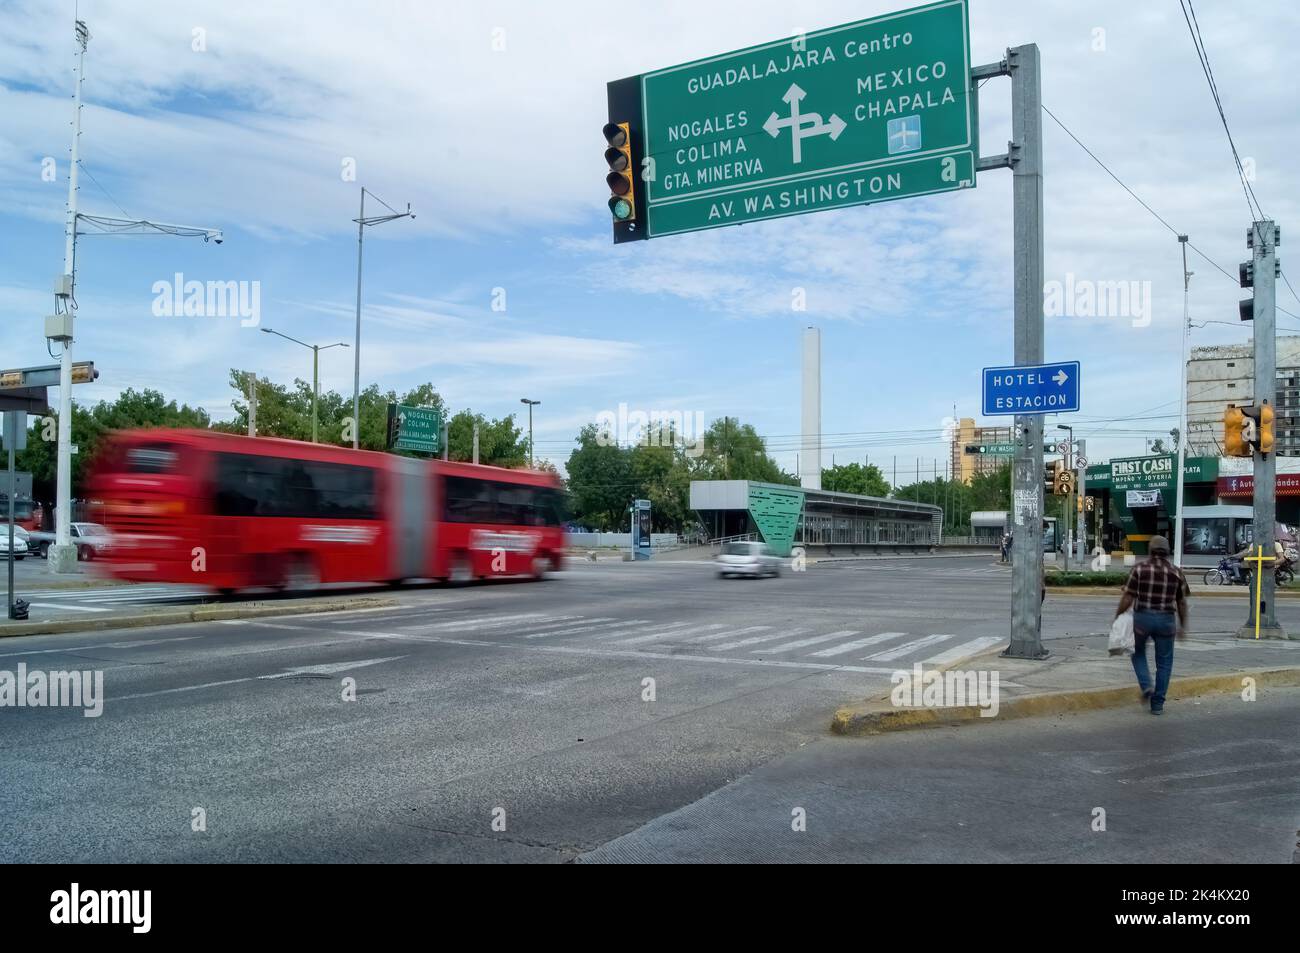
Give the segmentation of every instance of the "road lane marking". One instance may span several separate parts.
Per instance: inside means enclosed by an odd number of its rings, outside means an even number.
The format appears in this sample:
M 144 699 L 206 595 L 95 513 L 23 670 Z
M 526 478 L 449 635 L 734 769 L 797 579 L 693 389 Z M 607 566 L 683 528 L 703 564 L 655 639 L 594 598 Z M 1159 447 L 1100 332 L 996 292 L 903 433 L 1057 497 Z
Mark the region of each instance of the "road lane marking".
M 752 637 L 719 644 L 711 646 L 711 651 L 726 651 L 738 648 L 799 634 L 808 631 L 807 629 L 794 629 L 771 634 Z
M 941 653 L 923 661 L 922 665 L 941 666 L 979 655 L 985 650 L 997 644 L 1007 641 L 1007 636 L 986 636 L 952 647 Z
M 51 609 L 61 611 L 69 610 L 71 611 L 94 612 L 107 612 L 111 609 L 59 603 L 29 602 L 30 607 Z
M 901 637 L 905 637 L 907 632 L 884 632 L 867 638 L 859 639 L 810 653 L 810 657 L 831 657 Z
M 835 639 L 858 634 L 857 630 L 843 630 L 795 641 L 764 649 L 754 650 L 750 654 L 775 653 L 786 652 Z
M 655 631 L 630 638 L 614 640 L 608 644 L 612 645 L 636 645 L 663 639 L 673 638 L 684 634 L 684 630 L 690 630 L 695 623 L 688 621 L 659 626 L 655 627 Z M 721 628 L 720 623 L 703 628 Z
M 153 644 L 157 644 L 195 640 L 202 636 L 189 636 L 163 639 L 141 640 L 126 642 L 115 642 L 35 650 L 0 654 L 0 658 L 15 657 L 22 657 L 30 655 L 69 653 L 79 651 L 97 650 L 103 648 L 127 648 Z
M 731 636 L 747 634 L 752 632 L 769 631 L 773 627 L 760 625 L 761 626 L 753 626 L 701 636 L 695 637 L 684 641 L 692 644 L 709 642 Z M 714 626 L 707 626 L 704 628 L 710 628 Z
M 387 662 L 399 660 L 408 656 L 397 656 L 358 660 L 347 662 L 327 663 L 318 665 L 294 667 L 281 673 L 258 676 L 260 680 L 270 680 L 287 678 L 304 675 L 329 675 Z
M 636 619 L 612 625 L 606 625 L 599 623 L 588 624 L 576 627 L 556 631 L 538 632 L 525 635 L 526 639 L 546 638 L 554 636 L 563 636 L 588 632 L 595 630 L 600 630 L 604 633 L 614 633 L 618 631 L 641 625 L 650 624 L 652 620 Z
M 885 651 L 864 657 L 863 661 L 891 661 L 925 647 L 955 637 L 951 634 L 933 634 Z

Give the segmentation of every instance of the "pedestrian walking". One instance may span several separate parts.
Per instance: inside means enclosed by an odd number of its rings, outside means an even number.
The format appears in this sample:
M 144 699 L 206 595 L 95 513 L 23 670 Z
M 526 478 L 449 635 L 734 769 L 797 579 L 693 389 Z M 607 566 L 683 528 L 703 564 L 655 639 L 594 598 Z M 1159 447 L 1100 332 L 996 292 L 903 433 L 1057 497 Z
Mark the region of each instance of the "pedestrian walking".
M 1134 611 L 1134 645 L 1132 664 L 1144 702 L 1149 702 L 1151 714 L 1158 715 L 1162 713 L 1173 668 L 1174 638 L 1185 638 L 1187 629 L 1187 598 L 1190 589 L 1181 570 L 1169 561 L 1170 546 L 1166 537 L 1152 536 L 1149 545 L 1149 558 L 1132 568 L 1116 613 L 1116 618 L 1131 607 Z M 1154 684 L 1151 677 L 1146 654 L 1146 643 L 1149 638 L 1153 642 L 1156 667 Z

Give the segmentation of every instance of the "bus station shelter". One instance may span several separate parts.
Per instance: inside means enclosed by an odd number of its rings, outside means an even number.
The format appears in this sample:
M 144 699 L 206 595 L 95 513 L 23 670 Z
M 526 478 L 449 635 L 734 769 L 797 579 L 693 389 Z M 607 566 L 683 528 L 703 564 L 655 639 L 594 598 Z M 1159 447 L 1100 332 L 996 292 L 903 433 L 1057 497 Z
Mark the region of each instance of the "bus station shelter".
M 847 554 L 925 550 L 940 543 L 943 511 L 938 505 L 744 480 L 691 481 L 690 505 L 713 539 L 750 535 L 760 537 L 777 555 L 788 556 L 794 546 Z

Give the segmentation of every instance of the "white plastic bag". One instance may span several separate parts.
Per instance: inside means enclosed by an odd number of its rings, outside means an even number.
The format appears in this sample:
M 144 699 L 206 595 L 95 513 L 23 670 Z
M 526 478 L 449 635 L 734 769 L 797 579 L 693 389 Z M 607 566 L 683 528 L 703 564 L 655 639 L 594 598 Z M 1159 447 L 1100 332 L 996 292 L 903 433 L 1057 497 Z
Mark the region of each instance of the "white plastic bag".
M 1134 652 L 1134 622 L 1133 611 L 1129 609 L 1117 616 L 1112 625 L 1109 640 L 1109 655 L 1125 654 L 1130 655 Z

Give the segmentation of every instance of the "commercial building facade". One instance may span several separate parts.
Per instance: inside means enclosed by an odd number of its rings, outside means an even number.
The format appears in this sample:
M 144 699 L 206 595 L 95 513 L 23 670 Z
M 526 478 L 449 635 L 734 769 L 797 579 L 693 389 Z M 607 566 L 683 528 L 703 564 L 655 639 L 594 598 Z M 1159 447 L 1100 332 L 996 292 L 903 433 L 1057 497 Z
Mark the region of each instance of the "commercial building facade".
M 1008 463 L 1009 458 L 1002 456 L 991 456 L 965 453 L 966 445 L 991 444 L 1004 444 L 1012 442 L 1011 428 L 1006 426 L 977 427 L 973 418 L 961 418 L 953 429 L 950 451 L 951 475 L 965 483 L 970 483 L 976 475 L 991 472 Z
M 1240 406 L 1254 404 L 1254 377 L 1253 344 L 1193 348 L 1187 366 L 1188 454 L 1198 456 L 1216 456 L 1222 453 L 1224 413 L 1229 403 Z M 1277 337 L 1275 394 L 1269 395 L 1275 411 L 1275 453 L 1280 457 L 1300 457 L 1300 336 Z

